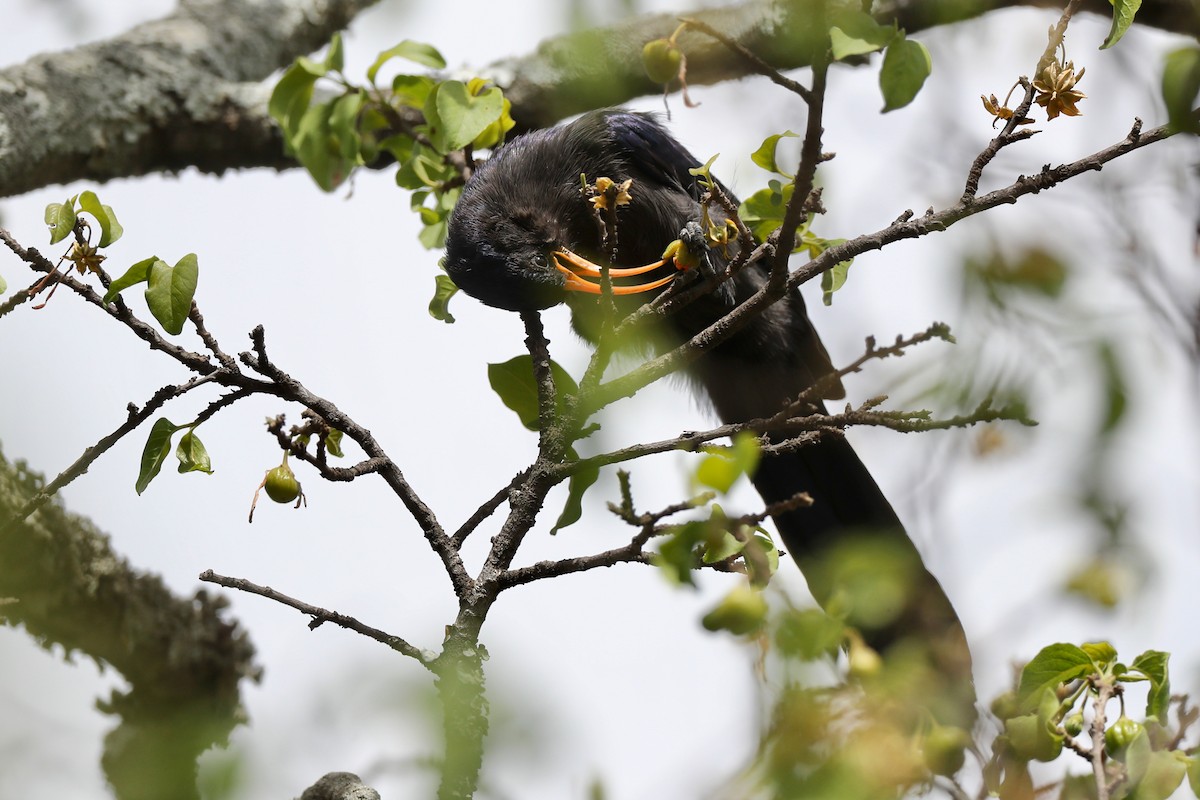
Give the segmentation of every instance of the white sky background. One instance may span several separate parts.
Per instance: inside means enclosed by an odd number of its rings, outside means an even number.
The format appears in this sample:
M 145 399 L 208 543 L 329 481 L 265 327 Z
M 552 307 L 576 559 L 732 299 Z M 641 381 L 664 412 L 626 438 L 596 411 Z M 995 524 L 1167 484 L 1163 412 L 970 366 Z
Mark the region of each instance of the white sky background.
M 1137 379 L 1130 405 L 1137 432 L 1119 440 L 1128 469 L 1112 481 L 1141 500 L 1135 525 L 1152 557 L 1154 588 L 1109 616 L 1060 599 L 1051 590 L 1093 539 L 1063 501 L 1075 468 L 1067 441 L 1093 426 L 1098 400 L 1083 394 L 1070 359 L 1039 365 L 1037 436 L 1015 434 L 999 454 L 923 481 L 937 458 L 965 447 L 970 435 L 855 432 L 852 437 L 958 607 L 973 647 L 981 697 L 990 698 L 1005 684 L 1011 657 L 1026 658 L 1049 642 L 1108 638 L 1128 658 L 1149 647 L 1173 651 L 1176 690 L 1196 690 L 1200 640 L 1192 633 L 1200 553 L 1195 376 L 1111 273 L 1116 255 L 1089 245 L 1105 222 L 1080 210 L 1102 176 L 1091 175 L 943 234 L 861 257 L 829 310 L 811 286 L 810 311 L 837 363 L 853 359 L 870 333 L 884 340 L 942 319 L 969 336 L 959 303 L 961 257 L 998 238 L 1079 239 L 1074 276 L 1097 319 L 1115 327 Z M 371 429 L 450 529 L 530 461 L 536 444 L 487 387 L 485 367 L 523 352 L 518 317 L 456 297 L 452 327 L 425 314 L 439 255 L 416 244 L 417 221 L 389 171 L 360 173 L 349 194 L 322 195 L 304 174 L 257 170 L 218 178 L 185 174 L 43 190 L 0 204 L 1 221 L 25 245 L 47 249 L 42 207 L 89 187 L 116 209 L 126 235 L 109 253 L 112 272 L 154 253 L 172 263 L 188 251 L 200 254 L 200 309 L 227 351 L 245 349 L 247 331 L 262 322 L 275 362 Z M 700 594 L 674 589 L 648 568 L 624 566 L 507 592 L 483 632 L 496 719 L 485 779 L 500 797 L 580 798 L 597 775 L 617 799 L 703 796 L 745 760 L 754 742 L 752 652 L 726 637 L 703 634 L 697 619 L 731 585 L 729 576 L 705 576 Z M 284 410 L 297 422 L 300 409 L 256 399 L 227 410 L 202 428 L 217 474 L 178 476 L 168 467 L 141 499 L 132 491 L 144 430 L 122 442 L 62 494 L 70 509 L 92 517 L 136 567 L 161 573 L 177 594 L 190 595 L 203 568 L 248 578 L 436 649 L 455 609 L 448 582 L 415 526 L 379 480 L 329 485 L 300 470 L 310 507 L 300 511 L 268 503 L 246 524 L 250 495 L 279 454 L 261 419 Z M 301 615 L 257 597 L 232 595 L 232 613 L 250 632 L 267 675 L 244 695 L 253 723 L 234 734 L 235 749 L 248 759 L 245 797 L 290 798 L 327 770 L 356 771 L 389 798 L 423 796 L 430 779 L 404 761 L 438 752 L 436 732 L 418 724 L 426 673 L 377 644 L 330 625 L 309 632 Z M 829 213 L 820 228 L 830 238 L 880 229 L 907 208 L 941 207 L 957 198 L 970 160 L 992 134 L 977 95 L 1003 92 L 1041 53 L 1048 15 L 1019 11 L 917 37 L 932 47 L 936 72 L 911 108 L 880 117 L 876 68 L 834 70 L 825 146 L 839 155 L 821 171 Z M 0 322 L 0 437 L 5 453 L 53 476 L 123 418 L 125 405 L 184 375 L 67 293 L 42 310 L 23 309 Z M 98 760 L 101 736 L 112 724 L 91 705 L 121 679 L 38 649 L 19 631 L 0 629 L 0 796 L 103 797 Z M 1071 57 L 1086 68 L 1084 118 L 1057 122 L 1000 158 L 984 179 L 987 186 L 1095 151 L 1124 137 L 1135 114 L 1158 125 L 1157 56 L 1172 40 L 1135 30 L 1112 55 L 1095 52 L 1106 26 L 1080 19 L 1070 29 Z M 347 39 L 348 75 L 360 75 L 377 51 L 407 37 L 436 44 L 452 65 L 476 66 L 529 50 L 567 24 L 558 4 L 516 15 L 507 4 L 386 3 L 359 18 Z M 695 111 L 672 98 L 674 132 L 702 160 L 720 151 L 716 172 L 744 198 L 766 181 L 747 156 L 768 133 L 803 128 L 801 104 L 761 80 L 694 89 Z M 1197 288 L 1191 209 L 1167 190 L 1198 160 L 1194 140 L 1141 151 L 1102 173 L 1140 179 L 1128 201 L 1187 292 Z M 5 0 L 0 65 L 114 34 L 172 9 L 170 0 L 118 0 L 86 7 L 84 25 L 73 25 L 51 3 Z M 603 442 L 614 445 L 708 426 L 710 418 L 675 387 L 648 388 L 605 421 Z M 596 489 L 584 522 L 553 538 L 532 532 L 518 562 L 592 552 L 629 537 L 600 503 L 615 496 L 612 480 Z M 679 498 L 690 459 L 670 455 L 632 466 L 636 500 L 648 509 Z M 555 357 L 576 375 L 587 357 L 560 308 L 546 316 Z M 851 399 L 867 398 L 894 383 L 914 358 L 850 379 Z M 176 423 L 192 418 L 209 398 L 188 398 L 165 411 Z M 0 272 L 14 288 L 32 280 L 15 259 L 0 256 Z M 466 554 L 475 570 L 490 529 L 484 528 Z M 787 563 L 779 579 L 799 595 L 803 582 Z M 743 490 L 726 505 L 756 508 L 757 496 Z M 929 344 L 926 360 L 946 359 L 947 345 Z M 1144 86 L 1122 78 L 1132 72 L 1156 76 Z

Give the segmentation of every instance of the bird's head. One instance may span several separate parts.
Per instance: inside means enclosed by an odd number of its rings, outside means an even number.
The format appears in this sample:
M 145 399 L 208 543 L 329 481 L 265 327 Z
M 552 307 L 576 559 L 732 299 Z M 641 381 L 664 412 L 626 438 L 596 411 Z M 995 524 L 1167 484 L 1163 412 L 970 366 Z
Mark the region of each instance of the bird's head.
M 594 251 L 599 246 L 586 238 L 598 239 L 594 220 L 583 210 L 589 207 L 576 196 L 570 198 L 571 204 L 550 202 L 538 207 L 515 207 L 511 197 L 500 198 L 489 192 L 472 192 L 469 184 L 448 222 L 446 254 L 443 266 L 459 288 L 487 305 L 511 311 L 541 310 L 566 301 L 571 293 L 597 295 L 601 293 L 602 267 L 580 254 L 578 250 Z M 607 269 L 616 295 L 640 294 L 662 287 L 672 280 L 676 271 L 661 260 L 640 267 Z M 666 274 L 660 277 L 649 275 L 657 270 Z
M 536 211 L 502 213 L 499 209 L 471 202 L 472 198 L 468 195 L 461 199 L 449 221 L 444 267 L 459 288 L 487 305 L 511 311 L 527 311 L 547 308 L 564 301 L 566 277 L 555 268 L 554 253 L 562 247 L 563 231 L 549 215 Z

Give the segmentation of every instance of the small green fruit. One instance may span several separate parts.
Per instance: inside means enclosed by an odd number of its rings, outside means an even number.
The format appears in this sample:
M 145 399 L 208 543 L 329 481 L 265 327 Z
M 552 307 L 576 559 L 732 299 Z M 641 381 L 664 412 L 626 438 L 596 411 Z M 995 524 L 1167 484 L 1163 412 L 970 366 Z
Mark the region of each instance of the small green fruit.
M 965 760 L 965 749 L 970 743 L 969 734 L 961 728 L 950 726 L 934 725 L 925 736 L 922 745 L 923 760 L 931 773 L 948 777 L 954 775 L 963 767 Z
M 1082 712 L 1076 711 L 1065 718 L 1063 722 L 1063 728 L 1067 735 L 1073 737 L 1077 736 L 1082 732 L 1084 725 L 1084 720 Z
M 764 623 L 769 608 L 761 592 L 747 585 L 741 585 L 731 591 L 716 608 L 706 614 L 702 621 L 703 626 L 710 631 L 726 630 L 735 635 L 745 635 L 757 631 Z
M 862 641 L 860 636 L 855 635 L 850 638 L 848 653 L 848 674 L 853 678 L 860 680 L 868 680 L 879 675 L 883 667 L 883 661 L 878 652 Z
M 300 494 L 301 489 L 299 483 L 290 467 L 285 463 L 267 472 L 264 488 L 269 498 L 278 503 L 289 503 L 295 501 Z
M 1064 736 L 1050 730 L 1046 722 L 1035 714 L 1025 714 L 1005 720 L 1005 730 L 1013 755 L 1018 759 L 1024 761 L 1034 760 L 1044 762 L 1054 761 L 1061 753 Z
M 652 82 L 664 84 L 668 83 L 678 75 L 682 59 L 682 53 L 671 40 L 663 38 L 650 41 L 644 46 L 642 55 L 644 70 Z
M 1129 746 L 1133 741 L 1144 729 L 1142 724 L 1126 716 L 1122 715 L 1105 730 L 1105 743 L 1108 754 L 1118 760 L 1123 760 Z
M 1015 692 L 1011 691 L 1007 691 L 996 697 L 992 702 L 990 708 L 991 712 L 1001 720 L 1005 720 L 1017 715 L 1019 708 Z

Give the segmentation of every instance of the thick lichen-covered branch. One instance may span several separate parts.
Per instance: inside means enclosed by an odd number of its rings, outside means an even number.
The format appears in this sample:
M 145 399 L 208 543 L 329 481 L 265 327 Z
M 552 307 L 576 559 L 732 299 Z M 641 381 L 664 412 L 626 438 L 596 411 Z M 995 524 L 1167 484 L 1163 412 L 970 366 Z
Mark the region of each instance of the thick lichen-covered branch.
M 297 57 L 316 51 L 376 0 L 195 0 L 164 17 L 109 40 L 88 44 L 65 53 L 42 55 L 0 71 L 0 198 L 77 180 L 102 181 L 193 167 L 212 173 L 251 167 L 289 168 L 296 163 L 285 155 L 279 130 L 266 111 L 270 75 Z M 494 63 L 483 71 L 507 92 L 517 132 L 551 125 L 568 115 L 660 92 L 641 67 L 641 47 L 652 38 L 669 36 L 679 24 L 678 14 L 646 14 L 612 26 L 547 38 L 533 52 Z M 811 66 L 815 57 L 811 0 L 755 0 L 686 13 L 778 71 Z M 1015 6 L 1062 7 L 1053 0 L 896 0 L 874 3 L 874 15 L 885 24 L 895 22 L 910 33 Z M 739 79 L 760 70 L 725 44 L 697 30 L 685 32 L 679 41 L 688 56 L 688 82 L 695 86 Z M 1137 18 L 1140 23 L 1194 36 L 1200 35 L 1200 18 L 1190 0 L 1145 0 Z M 1106 0 L 1085 0 L 1083 10 L 1111 15 Z
M 200 590 L 194 597 L 174 596 L 158 576 L 136 571 L 112 549 L 108 537 L 86 519 L 68 512 L 54 500 L 0 534 L 0 597 L 16 600 L 0 606 L 0 622 L 22 626 L 45 647 L 60 646 L 66 654 L 81 653 L 122 673 L 131 688 L 115 692 L 101 707 L 122 720 L 106 738 L 102 765 L 119 798 L 195 798 L 195 759 L 212 745 L 222 743 L 241 718 L 240 687 L 243 678 L 258 679 L 253 647 L 239 626 L 223 617 L 227 602 Z M 44 480 L 19 462 L 13 464 L 0 455 L 0 516 L 7 517 L 42 492 Z

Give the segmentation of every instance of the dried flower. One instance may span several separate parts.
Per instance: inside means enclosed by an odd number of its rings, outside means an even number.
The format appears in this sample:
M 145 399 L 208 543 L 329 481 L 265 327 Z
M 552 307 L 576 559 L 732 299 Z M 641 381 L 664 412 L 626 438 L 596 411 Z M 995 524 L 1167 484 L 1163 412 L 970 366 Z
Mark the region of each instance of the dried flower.
M 106 259 L 105 255 L 98 253 L 98 248 L 88 244 L 82 245 L 75 241 L 65 259 L 73 263 L 80 275 L 88 271 L 99 274 L 102 262 Z
M 1007 105 L 1001 105 L 994 94 L 987 96 L 981 95 L 981 99 L 985 108 L 992 116 L 996 118 L 993 123 L 993 128 L 996 122 L 1002 120 L 1006 121 L 1012 118 L 1015 114 L 1014 110 L 1007 107 Z M 1028 117 L 1024 117 L 1016 124 L 1021 125 L 1032 124 L 1034 120 Z
M 595 195 L 589 200 L 597 210 L 608 209 L 608 199 L 610 191 L 615 187 L 615 206 L 628 205 L 632 199 L 629 191 L 633 179 L 628 179 L 617 185 L 612 179 L 605 177 L 598 177 L 594 185 Z
M 1064 64 L 1055 61 L 1046 66 L 1039 77 L 1032 84 L 1037 92 L 1035 102 L 1046 109 L 1048 119 L 1053 119 L 1060 114 L 1068 116 L 1077 116 L 1081 114 L 1075 103 L 1086 98 L 1085 94 L 1073 88 L 1082 78 L 1086 70 L 1082 69 L 1075 75 L 1073 62 L 1069 61 Z

